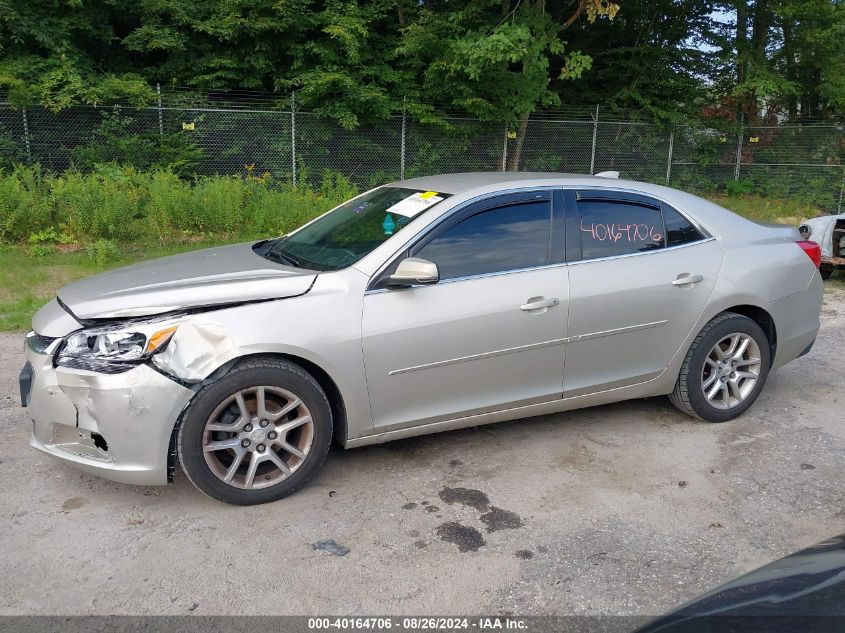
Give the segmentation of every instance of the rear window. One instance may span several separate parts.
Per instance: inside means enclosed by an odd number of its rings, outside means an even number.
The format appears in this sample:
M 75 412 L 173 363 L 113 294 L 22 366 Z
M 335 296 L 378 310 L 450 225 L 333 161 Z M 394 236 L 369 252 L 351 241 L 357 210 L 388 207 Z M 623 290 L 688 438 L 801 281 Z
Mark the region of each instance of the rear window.
M 681 245 L 701 240 L 703 236 L 699 230 L 686 218 L 673 208 L 664 205 L 663 210 L 666 234 L 666 243 L 668 247 Z
M 623 255 L 663 248 L 665 244 L 662 215 L 659 209 L 625 201 L 603 200 L 581 200 L 578 204 L 580 233 L 583 259 L 591 259 Z

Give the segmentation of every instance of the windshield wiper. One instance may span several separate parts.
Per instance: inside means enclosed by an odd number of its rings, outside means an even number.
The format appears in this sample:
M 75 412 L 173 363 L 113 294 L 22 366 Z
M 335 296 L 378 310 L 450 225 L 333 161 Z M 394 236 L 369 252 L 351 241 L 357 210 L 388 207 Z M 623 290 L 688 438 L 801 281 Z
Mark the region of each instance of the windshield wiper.
M 270 249 L 265 252 L 263 256 L 268 259 L 276 261 L 280 263 L 286 263 L 295 267 L 300 268 L 302 267 L 300 262 L 292 256 L 285 254 L 279 252 L 271 249 Z

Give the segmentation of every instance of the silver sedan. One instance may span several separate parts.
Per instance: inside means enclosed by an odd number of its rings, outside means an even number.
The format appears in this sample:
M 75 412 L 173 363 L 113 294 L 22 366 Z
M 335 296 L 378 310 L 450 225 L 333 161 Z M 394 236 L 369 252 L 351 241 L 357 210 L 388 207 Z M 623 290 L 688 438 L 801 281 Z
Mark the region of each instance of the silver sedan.
M 369 190 L 285 237 L 188 253 L 123 268 L 68 285 L 35 316 L 26 343 L 27 364 L 21 374 L 21 395 L 33 421 L 32 447 L 90 473 L 133 484 L 166 484 L 178 465 L 201 491 L 226 503 L 253 504 L 277 500 L 303 485 L 320 467 L 333 440 L 348 448 L 418 435 L 637 398 L 667 395 L 682 412 L 709 422 L 725 422 L 745 412 L 759 395 L 769 372 L 809 351 L 817 335 L 823 288 L 816 264 L 818 245 L 802 241 L 796 231 L 758 225 L 698 197 L 665 187 L 610 178 L 537 173 L 478 173 L 416 178 Z

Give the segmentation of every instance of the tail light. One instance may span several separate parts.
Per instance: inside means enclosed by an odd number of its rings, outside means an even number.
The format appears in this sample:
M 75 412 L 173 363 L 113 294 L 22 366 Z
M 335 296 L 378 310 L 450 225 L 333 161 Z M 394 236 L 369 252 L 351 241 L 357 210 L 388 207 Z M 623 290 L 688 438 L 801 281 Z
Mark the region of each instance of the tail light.
M 803 240 L 797 242 L 797 243 L 813 262 L 814 266 L 818 268 L 821 263 L 821 250 L 820 245 L 815 242 Z

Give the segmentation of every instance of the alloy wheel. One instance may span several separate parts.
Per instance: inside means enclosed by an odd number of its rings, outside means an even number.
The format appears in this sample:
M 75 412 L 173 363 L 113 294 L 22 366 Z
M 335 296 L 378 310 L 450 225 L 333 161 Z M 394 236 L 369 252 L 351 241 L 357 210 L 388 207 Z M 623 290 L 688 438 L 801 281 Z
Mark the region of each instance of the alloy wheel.
M 314 422 L 302 399 L 288 390 L 273 386 L 257 386 L 240 390 L 223 400 L 210 415 L 203 430 L 202 445 L 205 461 L 214 475 L 228 485 L 242 489 L 257 489 L 272 486 L 286 479 L 306 461 L 314 439 Z
M 753 392 L 761 374 L 761 355 L 759 346 L 753 337 L 744 333 L 733 333 L 724 337 L 712 347 L 705 361 L 702 373 L 701 388 L 708 403 L 716 409 L 730 409 L 744 402 Z

